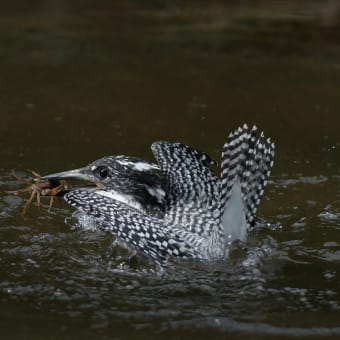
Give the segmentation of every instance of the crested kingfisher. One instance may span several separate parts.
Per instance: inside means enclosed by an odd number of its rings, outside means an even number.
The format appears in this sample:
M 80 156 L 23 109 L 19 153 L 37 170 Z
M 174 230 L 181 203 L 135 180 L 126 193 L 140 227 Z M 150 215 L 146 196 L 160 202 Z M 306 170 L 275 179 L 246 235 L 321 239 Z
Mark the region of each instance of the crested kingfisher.
M 259 134 L 256 126 L 250 128 L 245 124 L 230 134 L 222 149 L 221 172 L 218 177 L 209 166 L 216 163 L 208 155 L 182 143 L 161 141 L 155 142 L 150 146 L 158 164 L 152 163 L 139 158 L 124 156 L 108 156 L 97 160 L 82 168 L 56 173 L 41 177 L 44 180 L 76 179 L 95 183 L 94 187 L 74 187 L 60 192 L 65 201 L 90 218 L 99 228 L 114 234 L 121 241 L 150 258 L 162 267 L 166 266 L 168 259 L 172 257 L 193 258 L 204 260 L 218 260 L 227 257 L 232 242 L 236 240 L 246 241 L 248 229 L 257 224 L 256 212 L 272 169 L 275 145 L 269 138 L 265 138 L 263 133 Z

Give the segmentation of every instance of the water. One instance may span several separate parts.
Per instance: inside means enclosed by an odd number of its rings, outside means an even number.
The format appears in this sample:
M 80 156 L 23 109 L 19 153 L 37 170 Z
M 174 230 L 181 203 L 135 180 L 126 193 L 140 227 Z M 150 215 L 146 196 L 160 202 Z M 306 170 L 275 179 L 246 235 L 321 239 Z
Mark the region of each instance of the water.
M 339 87 L 340 83 L 339 6 L 337 1 L 237 1 L 227 5 L 217 1 L 212 4 L 153 1 L 143 5 L 133 1 L 120 2 L 50 1 L 6 2 L 1 5 L 0 88 L 1 119 L 0 132 L 0 317 L 1 339 L 45 339 L 186 338 L 193 335 L 196 339 L 214 338 L 261 339 L 300 337 L 338 338 L 340 333 L 340 227 Z M 106 154 L 127 154 L 153 159 L 149 147 L 154 140 L 169 139 L 194 145 L 219 160 L 220 148 L 229 132 L 243 122 L 255 123 L 276 142 L 277 151 L 273 173 L 258 214 L 283 227 L 267 226 L 250 234 L 247 243 L 236 245 L 229 260 L 216 264 L 174 263 L 170 271 L 161 276 L 146 260 L 133 256 L 115 244 L 113 236 L 97 231 L 79 229 L 70 218 L 73 210 L 65 204 L 42 216 L 33 205 L 24 221 L 19 215 L 25 199 L 3 192 L 21 187 L 10 174 L 13 168 L 20 174 L 28 176 L 30 168 L 44 174 L 81 166 Z

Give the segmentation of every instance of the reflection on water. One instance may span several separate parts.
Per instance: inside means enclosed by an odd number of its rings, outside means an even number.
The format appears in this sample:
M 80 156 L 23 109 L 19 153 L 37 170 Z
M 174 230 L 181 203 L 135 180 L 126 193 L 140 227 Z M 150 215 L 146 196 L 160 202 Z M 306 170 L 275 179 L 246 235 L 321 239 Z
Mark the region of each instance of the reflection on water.
M 131 1 L 117 3 L 82 1 L 49 1 L 1 3 L 0 37 L 3 42 L 0 48 L 1 110 L 0 141 L 0 299 L 1 303 L 0 322 L 3 336 L 9 339 L 25 338 L 30 339 L 144 337 L 163 336 L 181 338 L 192 336 L 202 339 L 211 336 L 225 338 L 227 333 L 241 339 L 301 336 L 338 337 L 340 310 L 339 286 L 340 254 L 339 95 L 340 63 L 339 35 L 340 9 L 338 1 L 257 1 L 255 5 L 249 1 L 201 3 L 153 1 L 148 4 Z M 276 141 L 277 155 L 273 175 L 260 208 L 260 215 L 280 225 L 266 225 L 250 234 L 247 243 L 235 245 L 230 260 L 218 264 L 174 263 L 170 271 L 161 275 L 146 261 L 115 245 L 114 237 L 98 231 L 81 229 L 71 222 L 72 209 L 64 204 L 41 216 L 33 205 L 25 221 L 19 217 L 24 198 L 6 194 L 4 190 L 16 189 L 18 185 L 11 175 L 11 168 L 26 175 L 29 169 L 48 173 L 81 166 L 104 155 L 125 154 L 151 158 L 149 147 L 154 140 L 171 139 L 191 144 L 219 159 L 220 147 L 229 132 L 242 122 L 255 123 Z

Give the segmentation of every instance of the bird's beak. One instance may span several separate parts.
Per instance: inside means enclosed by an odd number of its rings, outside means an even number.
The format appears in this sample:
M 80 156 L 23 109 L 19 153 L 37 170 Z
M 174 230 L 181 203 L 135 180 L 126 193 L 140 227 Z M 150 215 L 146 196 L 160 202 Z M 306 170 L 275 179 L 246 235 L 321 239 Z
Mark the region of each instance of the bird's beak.
M 82 168 L 72 170 L 55 173 L 40 177 L 40 180 L 80 180 L 93 183 L 97 185 L 98 187 L 99 183 L 97 183 L 96 179 L 92 172 L 86 167 Z

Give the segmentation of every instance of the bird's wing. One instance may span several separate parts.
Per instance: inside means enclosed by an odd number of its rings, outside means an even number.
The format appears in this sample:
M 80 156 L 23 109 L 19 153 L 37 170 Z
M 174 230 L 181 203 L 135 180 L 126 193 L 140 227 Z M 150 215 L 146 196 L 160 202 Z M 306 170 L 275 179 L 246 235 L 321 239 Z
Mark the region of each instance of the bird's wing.
M 159 265 L 164 266 L 168 257 L 171 256 L 186 258 L 194 257 L 197 258 L 202 258 L 202 249 L 205 247 L 203 239 L 197 235 L 188 232 L 182 229 L 171 228 L 163 223 L 163 221 L 149 216 L 123 203 L 108 197 L 103 196 L 87 190 L 75 189 L 66 193 L 64 197 L 65 201 L 78 209 L 93 217 L 101 228 L 114 234 L 120 239 L 146 255 L 154 259 Z
M 184 144 L 160 141 L 152 144 L 151 148 L 166 179 L 166 193 L 167 199 L 166 218 L 169 224 L 176 225 L 180 225 L 184 228 L 199 235 L 209 235 L 214 227 L 219 224 L 217 218 L 219 218 L 219 179 L 207 165 L 213 162 L 209 156 Z
M 259 137 L 256 125 L 251 130 L 245 125 L 230 134 L 227 141 L 224 145 L 222 154 L 221 173 L 221 192 L 220 205 L 221 219 L 227 233 L 235 234 L 237 238 L 243 239 L 248 227 L 253 225 L 256 219 L 256 212 L 262 196 L 273 165 L 274 152 L 275 146 L 270 139 L 265 139 L 262 132 Z M 234 231 L 229 231 L 234 228 Z

